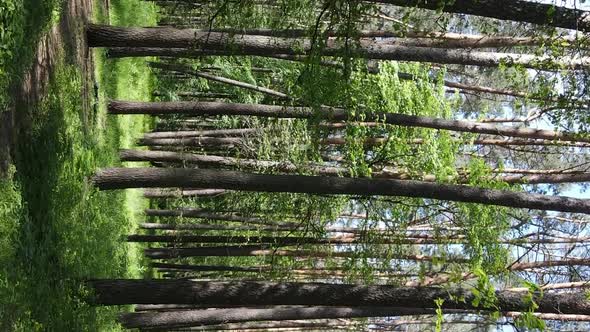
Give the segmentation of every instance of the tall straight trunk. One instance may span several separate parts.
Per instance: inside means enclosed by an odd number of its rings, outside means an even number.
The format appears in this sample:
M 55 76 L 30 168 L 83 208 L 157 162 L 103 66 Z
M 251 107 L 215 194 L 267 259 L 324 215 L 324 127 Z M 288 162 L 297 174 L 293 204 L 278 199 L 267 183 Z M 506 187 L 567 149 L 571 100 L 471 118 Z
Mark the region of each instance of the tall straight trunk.
M 413 31 L 404 32 L 380 30 L 361 30 L 355 32 L 351 37 L 362 38 L 388 38 L 379 42 L 392 43 L 396 43 L 400 45 L 422 47 L 453 48 L 502 48 L 520 46 L 537 46 L 542 45 L 546 41 L 541 38 L 529 37 L 497 36 L 491 36 L 455 33 L 441 33 L 435 32 Z M 271 29 L 247 29 L 216 28 L 205 31 L 236 34 L 257 35 L 265 36 L 295 38 L 310 37 L 310 31 L 307 29 L 287 29 L 283 30 Z M 574 44 L 578 40 L 574 37 L 565 36 L 557 40 L 563 43 Z M 346 35 L 334 31 L 326 33 L 330 37 L 346 37 Z
M 258 273 L 268 271 L 272 271 L 272 266 L 244 267 L 233 266 L 207 265 L 195 265 L 181 264 L 159 263 L 151 263 L 150 266 L 156 268 L 160 268 L 173 269 L 187 271 L 210 272 L 253 272 Z
M 224 129 L 192 131 L 158 131 L 146 133 L 144 134 L 144 138 L 149 138 L 153 139 L 158 138 L 175 138 L 198 137 L 217 137 L 240 136 L 244 136 L 250 134 L 254 134 L 260 131 L 259 129 L 251 128 L 244 128 L 240 129 Z
M 544 139 L 501 139 L 479 138 L 472 140 L 464 140 L 456 139 L 455 143 L 470 143 L 474 145 L 499 146 L 556 146 L 571 147 L 590 148 L 590 143 L 564 141 L 560 141 Z M 342 145 L 346 144 L 346 137 L 333 136 L 322 140 L 321 143 L 327 145 Z M 390 138 L 384 137 L 373 137 L 365 139 L 365 145 L 369 145 L 369 146 L 382 144 L 388 142 Z M 340 128 L 345 128 L 349 125 L 358 125 L 362 126 L 373 123 L 360 123 L 348 124 L 345 122 L 335 122 L 326 126 L 325 124 L 321 124 L 322 127 Z M 406 142 L 409 144 L 423 144 L 428 142 L 423 139 L 417 138 L 415 139 L 410 139 Z M 376 126 L 381 126 L 384 124 L 375 123 Z
M 182 97 L 206 98 L 230 98 L 235 97 L 235 95 L 228 93 L 205 92 L 200 92 L 184 91 L 176 92 L 176 91 L 172 94 Z M 158 97 L 168 97 L 169 94 L 158 91 L 154 91 L 151 95 Z M 207 136 L 206 134 L 202 136 Z
M 341 258 L 355 258 L 359 257 L 360 253 L 352 251 L 338 251 L 334 252 L 315 250 L 305 250 L 273 249 L 271 245 L 259 245 L 224 246 L 208 247 L 170 248 L 150 248 L 143 250 L 146 256 L 153 259 L 167 259 L 187 257 L 250 257 L 265 256 L 288 257 Z M 430 262 L 431 261 L 446 262 L 465 263 L 470 260 L 460 257 L 436 257 L 424 255 L 408 255 L 385 252 L 374 252 L 372 253 L 363 253 L 361 257 L 366 257 L 384 259 L 393 259 Z
M 242 138 L 236 137 L 184 137 L 182 138 L 142 138 L 138 140 L 137 144 L 141 146 L 235 146 L 246 142 Z
M 232 323 L 216 325 L 207 325 L 196 327 L 192 327 L 189 331 L 224 331 L 228 330 L 244 332 L 268 332 L 272 331 L 279 332 L 294 332 L 305 331 L 304 328 L 310 331 L 320 331 L 324 328 L 329 328 L 331 332 L 335 329 L 341 329 L 360 328 L 364 326 L 361 322 L 345 321 L 341 318 L 337 320 L 329 320 L 319 321 L 314 319 L 313 321 L 299 320 L 274 321 L 260 322 Z M 288 328 L 294 329 L 290 331 L 286 330 Z
M 164 269 L 168 272 L 221 272 L 256 273 L 281 272 L 281 268 L 273 267 L 269 265 L 255 266 L 225 266 L 217 265 L 213 266 L 164 263 L 152 263 L 149 265 L 155 268 Z M 289 268 L 285 273 L 299 275 L 334 277 L 343 277 L 350 276 L 350 272 L 342 268 Z M 390 269 L 381 269 L 375 268 L 376 271 L 371 275 L 375 277 L 418 277 L 418 274 Z M 434 274 L 425 273 L 420 276 L 424 277 L 434 276 Z
M 343 167 L 324 166 L 315 164 L 309 165 L 298 165 L 288 162 L 248 159 L 208 155 L 203 155 L 165 151 L 121 150 L 120 155 L 122 161 L 139 161 L 162 162 L 188 163 L 204 168 L 220 168 L 225 167 L 247 169 L 273 169 L 281 172 L 293 174 L 303 170 L 315 174 L 325 176 L 351 176 L 350 169 Z M 511 175 L 493 176 L 494 180 L 501 181 L 512 184 L 570 183 L 590 181 L 590 172 L 569 172 L 564 174 L 554 173 L 519 175 Z M 430 174 L 416 175 L 410 174 L 406 171 L 393 169 L 380 170 L 372 171 L 372 177 L 377 178 L 402 179 L 412 179 L 422 181 L 436 181 L 436 176 Z M 450 178 L 451 181 L 455 180 L 460 184 L 469 181 L 466 175 L 461 175 L 456 179 Z
M 575 288 L 589 288 L 590 286 L 590 282 L 586 281 L 581 281 L 583 282 L 576 282 L 558 283 L 554 283 L 546 284 L 540 287 L 545 291 L 548 290 L 566 289 Z M 529 289 L 525 287 L 519 287 L 517 288 L 510 288 L 507 290 L 516 291 L 528 291 Z
M 287 161 L 276 161 L 248 159 L 210 155 L 203 155 L 165 151 L 122 150 L 119 155 L 122 161 L 150 161 L 165 162 L 188 163 L 201 167 L 219 168 L 226 167 L 234 168 L 239 167 L 244 167 L 248 169 L 262 169 L 264 168 L 275 169 L 282 172 L 293 173 L 302 169 L 302 168 L 317 174 L 333 176 L 349 175 L 349 170 L 345 168 L 317 165 L 297 165 Z
M 144 191 L 144 197 L 149 198 L 171 198 L 194 197 L 214 197 L 230 192 L 222 189 L 183 189 L 185 188 L 177 189 L 159 189 L 152 189 Z
M 441 6 L 439 2 L 423 0 L 369 0 L 373 2 L 388 4 L 399 6 L 424 8 L 434 10 L 441 10 L 444 12 L 473 15 L 498 19 L 530 23 L 568 29 L 590 32 L 590 17 L 589 12 L 581 10 L 541 3 L 523 0 L 455 0 L 451 2 L 446 2 Z
M 172 328 L 198 326 L 241 322 L 295 320 L 305 320 L 333 318 L 378 317 L 427 314 L 433 313 L 434 309 L 420 308 L 376 307 L 321 307 L 299 308 L 253 309 L 240 308 L 208 310 L 191 310 L 156 312 L 128 313 L 121 316 L 120 321 L 123 326 L 127 328 Z
M 214 213 L 207 210 L 188 208 L 182 208 L 174 210 L 166 210 L 146 209 L 144 213 L 148 216 L 157 217 L 181 217 L 196 218 L 214 220 L 237 222 L 248 224 L 255 224 L 274 227 L 274 226 L 287 227 L 298 227 L 298 223 L 286 223 L 267 220 L 257 217 L 251 217 L 239 215 L 235 213 Z
M 515 271 L 522 271 L 537 268 L 549 267 L 566 266 L 590 266 L 590 258 L 567 258 L 569 259 L 555 260 L 545 260 L 541 261 L 527 262 L 517 263 L 510 266 L 508 270 Z
M 269 305 L 390 306 L 406 308 L 435 308 L 435 299 L 443 299 L 442 308 L 468 310 L 479 309 L 473 305 L 475 295 L 468 289 L 460 288 L 414 287 L 401 287 L 378 285 L 371 286 L 338 284 L 308 283 L 240 282 L 197 282 L 185 280 L 110 280 L 89 280 L 89 285 L 96 293 L 95 303 L 105 305 L 144 304 L 203 304 L 218 305 L 239 303 L 245 305 Z M 590 314 L 590 303 L 583 292 L 578 293 L 545 293 L 541 296 L 535 293 L 534 300 L 538 307 L 535 311 L 543 313 Z M 531 308 L 530 301 L 523 297 L 523 292 L 496 291 L 498 311 L 526 311 Z
M 364 244 L 368 243 L 375 244 L 425 245 L 432 244 L 462 244 L 468 241 L 462 236 L 449 237 L 443 236 L 413 236 L 411 235 L 403 236 L 395 234 L 385 238 L 379 238 L 365 239 L 356 235 L 349 235 L 324 238 L 289 236 L 249 236 L 217 235 L 213 236 L 205 235 L 145 235 L 135 234 L 127 236 L 127 242 L 170 243 L 237 243 L 260 244 L 297 245 L 325 245 Z M 590 237 L 570 237 L 566 238 L 550 238 L 530 239 L 530 238 L 506 240 L 499 240 L 498 243 L 505 244 L 562 244 L 583 243 L 590 240 Z
M 223 225 L 197 224 L 189 223 L 191 224 L 171 224 L 149 223 L 143 223 L 139 226 L 144 229 L 161 230 L 223 230 L 232 231 L 236 230 L 253 231 L 273 231 L 271 232 L 280 231 L 288 231 L 290 232 L 304 229 L 304 226 L 299 227 L 287 225 L 283 226 L 280 224 L 264 226 L 245 226 Z M 340 232 L 340 230 L 336 230 L 335 232 Z
M 186 186 L 200 188 L 210 188 L 266 192 L 285 192 L 315 194 L 402 196 L 505 206 L 509 207 L 559 211 L 564 212 L 590 213 L 590 201 L 586 200 L 561 196 L 552 196 L 502 190 L 476 188 L 462 185 L 450 185 L 409 180 L 325 177 L 292 175 L 267 175 L 230 171 L 199 169 L 182 169 L 176 168 L 166 169 L 144 168 L 113 168 L 101 170 L 94 178 L 94 182 L 101 190 L 150 187 L 179 187 Z
M 277 118 L 292 118 L 311 119 L 319 117 L 323 119 L 335 121 L 352 121 L 356 119 L 343 109 L 324 107 L 318 112 L 306 107 L 286 107 L 275 105 L 247 104 L 211 102 L 142 102 L 114 101 L 109 103 L 108 108 L 109 114 L 140 114 L 155 115 L 188 114 L 196 116 L 238 115 Z M 369 112 L 364 112 L 364 121 L 380 121 L 386 124 L 413 127 L 418 127 L 452 131 L 526 138 L 536 139 L 561 140 L 590 143 L 590 138 L 581 137 L 579 134 L 532 128 L 517 128 L 487 123 L 481 123 L 464 120 L 451 120 L 394 113 L 381 114 Z
M 146 223 L 142 223 L 138 226 L 143 229 L 181 231 L 186 230 L 225 230 L 229 231 L 234 230 L 257 231 L 295 231 L 304 229 L 306 225 L 293 225 L 293 223 L 289 223 L 283 224 L 279 223 L 271 225 L 257 226 L 244 226 L 224 225 L 202 224 L 188 223 L 178 224 Z M 361 228 L 349 227 L 328 227 L 321 229 L 325 232 L 330 233 L 372 234 L 387 234 L 392 232 L 386 229 L 374 229 L 366 230 Z M 432 229 L 418 229 L 417 231 L 423 232 L 428 231 L 432 231 Z M 414 231 L 411 227 L 408 231 Z
M 269 56 L 275 54 L 282 54 L 293 55 L 310 53 L 312 49 L 310 39 L 294 39 L 253 35 L 238 35 L 232 36 L 223 33 L 207 32 L 191 29 L 157 28 L 130 28 L 107 26 L 89 25 L 87 29 L 88 42 L 90 47 L 144 47 L 167 48 L 193 48 L 197 47 L 196 52 L 203 52 L 198 49 L 218 51 L 231 49 L 235 51 L 235 55 Z M 582 69 L 590 67 L 590 60 L 586 58 L 563 57 L 556 61 L 548 56 L 538 56 L 527 54 L 484 52 L 434 48 L 388 45 L 372 41 L 363 43 L 354 51 L 360 56 L 372 59 L 403 61 L 411 61 L 482 66 L 489 66 L 494 67 L 503 64 L 524 66 L 530 68 L 541 68 L 550 69 L 563 68 Z M 328 41 L 327 45 L 322 50 L 322 54 L 329 56 L 343 54 L 344 47 L 335 41 Z
M 371 243 L 380 244 L 410 244 L 414 245 L 425 244 L 458 244 L 465 243 L 465 239 L 461 238 L 449 238 L 445 237 L 441 238 L 429 237 L 420 238 L 402 237 L 394 236 L 390 238 L 376 239 L 363 239 L 357 236 L 340 236 L 328 238 L 303 237 L 291 236 L 249 236 L 217 235 L 213 236 L 203 235 L 145 235 L 135 234 L 127 236 L 127 242 L 167 243 L 237 243 L 260 244 L 274 244 L 286 246 L 293 245 L 328 245 L 361 244 Z M 532 239 L 519 241 L 517 243 L 536 243 L 532 241 L 544 241 Z M 568 243 L 575 243 L 580 242 L 585 239 L 568 239 Z M 565 243 L 563 242 L 548 242 L 551 243 Z
M 219 76 L 197 71 L 188 66 L 182 65 L 161 63 L 155 62 L 150 62 L 149 64 L 152 68 L 156 68 L 164 70 L 168 70 L 176 72 L 190 75 L 212 81 L 249 90 L 257 92 L 281 99 L 292 99 L 291 97 L 284 93 L 267 88 Z
M 561 36 L 549 39 L 542 36 L 528 37 L 500 36 L 492 36 L 456 33 L 445 32 L 413 31 L 404 31 L 404 32 L 385 30 L 361 30 L 355 32 L 352 37 L 361 38 L 386 38 L 378 41 L 386 43 L 396 43 L 400 45 L 422 47 L 449 48 L 504 48 L 522 46 L 541 46 L 549 42 L 559 42 L 561 46 L 575 47 L 584 45 L 577 45 L 585 40 L 585 36 L 581 34 L 566 36 Z M 311 36 L 308 29 L 289 29 L 285 30 L 269 29 L 235 29 L 227 28 L 225 29 L 214 29 L 206 31 L 219 32 L 223 32 L 235 34 L 257 35 L 277 37 L 299 38 Z M 334 31 L 326 33 L 331 37 L 346 37 L 346 35 Z

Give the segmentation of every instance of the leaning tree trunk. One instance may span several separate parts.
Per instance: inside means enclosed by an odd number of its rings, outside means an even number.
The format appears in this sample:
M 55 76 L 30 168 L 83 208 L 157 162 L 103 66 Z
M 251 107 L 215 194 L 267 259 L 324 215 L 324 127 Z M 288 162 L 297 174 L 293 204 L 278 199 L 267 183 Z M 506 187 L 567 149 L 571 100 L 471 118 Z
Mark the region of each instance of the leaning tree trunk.
M 312 44 L 309 39 L 296 39 L 250 35 L 241 35 L 231 36 L 227 34 L 189 29 L 159 28 L 130 28 L 107 26 L 89 25 L 87 29 L 88 42 L 90 47 L 141 47 L 169 49 L 185 48 L 193 50 L 203 56 L 203 49 L 211 55 L 221 51 L 226 53 L 228 49 L 235 50 L 235 55 L 270 56 L 278 54 L 296 55 L 301 54 L 309 54 L 312 50 Z M 389 45 L 372 42 L 361 42 L 359 47 L 353 51 L 360 56 L 371 59 L 402 61 L 411 61 L 481 66 L 518 65 L 530 68 L 537 68 L 554 69 L 563 68 L 582 69 L 590 67 L 590 60 L 586 58 L 561 57 L 558 61 L 548 56 L 540 56 L 525 54 L 468 51 L 462 50 Z M 322 54 L 328 56 L 337 56 L 344 53 L 346 46 L 340 45 L 337 41 L 329 40 L 322 50 Z
M 153 68 L 172 71 L 190 75 L 212 81 L 257 92 L 278 98 L 291 100 L 292 98 L 288 95 L 284 93 L 267 88 L 239 81 L 194 70 L 189 66 L 154 62 L 150 62 L 149 65 Z
M 401 196 L 497 205 L 510 207 L 583 213 L 590 213 L 590 201 L 581 199 L 559 196 L 552 196 L 502 190 L 476 188 L 462 185 L 450 185 L 409 180 L 346 178 L 290 175 L 272 175 L 254 174 L 232 171 L 197 169 L 182 169 L 176 168 L 166 169 L 144 168 L 113 168 L 101 170 L 94 178 L 95 183 L 101 190 L 150 187 L 178 187 L 187 186 L 199 188 L 211 188 L 267 192 L 286 192 L 316 194 Z
M 107 111 L 111 114 L 140 114 L 155 115 L 188 114 L 196 116 L 238 115 L 277 118 L 292 118 L 311 119 L 318 118 L 336 121 L 352 121 L 356 119 L 343 109 L 338 108 L 324 107 L 318 112 L 306 107 L 286 107 L 275 105 L 247 104 L 211 102 L 142 102 L 114 101 L 109 103 Z M 578 142 L 590 142 L 590 138 L 581 137 L 575 133 L 566 133 L 549 130 L 529 128 L 517 128 L 506 126 L 462 120 L 451 120 L 394 113 L 386 113 L 382 114 L 369 112 L 363 112 L 364 121 L 380 121 L 386 124 L 413 127 L 418 127 L 452 131 L 526 138 L 536 139 L 563 140 Z
M 239 303 L 245 305 L 300 305 L 387 306 L 409 308 L 434 308 L 436 299 L 443 299 L 442 308 L 467 310 L 478 309 L 474 304 L 475 295 L 469 289 L 457 288 L 417 287 L 419 288 L 376 285 L 367 286 L 361 285 L 311 283 L 236 282 L 197 282 L 186 280 L 92 280 L 87 282 L 96 295 L 94 303 L 104 305 L 147 304 L 200 304 L 219 305 Z M 539 307 L 534 311 L 544 313 L 590 314 L 590 303 L 583 292 L 576 293 L 557 293 L 533 294 L 534 301 Z M 530 301 L 526 299 L 522 292 L 496 291 L 497 311 L 527 311 L 531 308 Z
M 531 23 L 581 31 L 586 32 L 590 32 L 590 13 L 586 11 L 530 1 L 522 0 L 455 0 L 451 2 L 443 2 L 441 7 L 441 2 L 424 0 L 371 0 L 369 1 L 408 7 L 416 7 L 453 13 L 473 15 L 494 18 L 502 20 L 507 20 Z
M 409 315 L 432 314 L 434 309 L 410 308 L 385 307 L 316 307 L 306 308 L 295 308 L 250 309 L 244 308 L 205 310 L 191 310 L 156 312 L 128 313 L 121 316 L 120 321 L 125 328 L 173 328 L 254 321 L 266 321 L 297 320 L 335 318 L 378 317 Z

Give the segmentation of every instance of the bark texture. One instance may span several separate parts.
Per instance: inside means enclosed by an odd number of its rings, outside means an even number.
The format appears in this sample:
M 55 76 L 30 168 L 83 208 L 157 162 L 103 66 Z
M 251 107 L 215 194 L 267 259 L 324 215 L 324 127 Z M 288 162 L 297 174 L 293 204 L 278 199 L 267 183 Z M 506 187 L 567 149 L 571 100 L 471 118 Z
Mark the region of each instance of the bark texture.
M 122 315 L 120 321 L 125 328 L 172 328 L 231 323 L 254 321 L 268 321 L 295 320 L 337 318 L 376 317 L 394 316 L 432 313 L 433 309 L 424 309 L 389 307 L 314 307 L 310 308 L 294 308 L 252 309 L 242 308 L 207 310 L 192 310 L 132 313 Z
M 462 185 L 449 185 L 409 180 L 346 178 L 290 175 L 269 175 L 255 174 L 233 171 L 171 168 L 167 169 L 145 168 L 112 168 L 99 171 L 93 181 L 101 190 L 154 187 L 182 187 L 209 188 L 267 192 L 286 192 L 316 194 L 402 196 L 506 206 L 516 208 L 524 208 L 567 212 L 590 213 L 590 201 L 570 197 L 533 194 L 500 190 L 476 188 Z
M 408 7 L 416 7 L 434 10 L 441 10 L 445 12 L 473 15 L 494 18 L 502 20 L 507 20 L 531 23 L 581 31 L 590 32 L 590 16 L 589 12 L 570 8 L 522 0 L 457 0 L 450 2 L 446 2 L 442 7 L 440 2 L 424 0 L 371 0 L 369 1 Z
M 278 54 L 294 55 L 309 54 L 313 48 L 309 39 L 303 39 L 272 37 L 253 35 L 237 35 L 231 36 L 227 34 L 214 32 L 203 32 L 199 30 L 191 29 L 159 28 L 130 28 L 107 26 L 89 25 L 87 29 L 87 36 L 90 47 L 131 47 L 173 49 L 183 48 L 203 56 L 204 50 L 210 54 L 217 54 L 225 52 L 229 49 L 235 50 L 235 55 L 270 56 Z M 369 41 L 360 43 L 359 47 L 353 51 L 359 56 L 371 59 L 469 65 L 494 67 L 502 64 L 513 65 L 519 65 L 530 68 L 540 68 L 553 69 L 560 68 L 583 69 L 590 66 L 590 59 L 584 58 L 562 57 L 557 59 L 547 56 L 539 56 L 527 54 L 484 52 L 448 49 L 393 45 Z M 324 56 L 337 56 L 343 53 L 345 47 L 336 41 L 328 40 L 326 46 L 321 50 Z
M 108 107 L 108 112 L 112 114 L 145 114 L 152 115 L 187 114 L 196 116 L 236 115 L 279 118 L 295 118 L 310 119 L 319 117 L 322 119 L 338 121 L 354 121 L 355 119 L 345 109 L 325 107 L 318 112 L 306 107 L 286 107 L 274 105 L 246 104 L 211 102 L 146 102 L 112 101 Z M 364 112 L 364 121 L 380 121 L 387 124 L 403 126 L 428 128 L 461 132 L 469 132 L 473 133 L 537 139 L 574 141 L 575 142 L 590 142 L 590 138 L 583 137 L 575 133 L 560 132 L 551 130 L 528 128 L 518 128 L 487 123 L 482 123 L 463 120 L 452 120 L 409 115 L 396 113 L 387 113 L 383 114 Z
M 314 283 L 234 282 L 200 282 L 185 280 L 93 280 L 88 282 L 95 292 L 96 296 L 95 303 L 105 305 L 142 304 L 202 304 L 219 305 L 240 303 L 244 305 L 300 305 L 387 306 L 409 308 L 433 308 L 435 299 L 440 298 L 444 299 L 442 309 L 477 309 L 472 303 L 474 296 L 470 290 L 458 288 L 451 289 L 432 287 L 401 287 L 378 285 L 373 286 Z M 590 303 L 583 292 L 574 293 L 546 293 L 541 297 L 535 295 L 535 301 L 539 307 L 536 311 L 542 313 L 590 314 Z M 531 305 L 523 298 L 522 292 L 496 291 L 499 311 L 527 311 Z

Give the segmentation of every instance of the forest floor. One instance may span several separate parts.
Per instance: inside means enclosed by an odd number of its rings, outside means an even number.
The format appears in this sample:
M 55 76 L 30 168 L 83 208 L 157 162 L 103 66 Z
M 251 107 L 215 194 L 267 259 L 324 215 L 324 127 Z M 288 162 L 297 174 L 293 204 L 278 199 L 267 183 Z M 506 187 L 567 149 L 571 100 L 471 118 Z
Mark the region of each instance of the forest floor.
M 109 98 L 149 100 L 152 77 L 144 61 L 140 59 L 114 61 L 106 59 L 104 51 L 87 48 L 84 31 L 87 22 L 110 23 L 117 25 L 148 25 L 156 23 L 156 10 L 141 0 L 66 0 L 49 5 L 45 1 L 43 10 L 29 11 L 24 19 L 26 27 L 37 26 L 38 33 L 14 41 L 14 46 L 24 49 L 11 59 L 13 68 L 29 68 L 19 80 L 12 80 L 8 93 L 1 97 L 11 99 L 7 109 L 0 109 L 0 331 L 106 331 L 119 330 L 115 317 L 122 308 L 98 308 L 87 305 L 85 301 L 89 296 L 83 281 L 90 278 L 137 278 L 148 272 L 143 267 L 141 247 L 124 242 L 124 236 L 132 232 L 146 203 L 138 191 L 100 192 L 93 187 L 91 178 L 98 168 L 119 165 L 118 149 L 132 145 L 135 138 L 152 124 L 145 117 L 111 117 L 106 115 L 106 102 Z M 37 8 L 39 0 L 24 0 L 25 7 Z M 0 26 L 2 30 L 18 30 L 21 26 Z M 1 5 L 13 1 L 18 4 L 23 0 L 0 0 Z M 0 73 L 10 71 L 0 67 Z

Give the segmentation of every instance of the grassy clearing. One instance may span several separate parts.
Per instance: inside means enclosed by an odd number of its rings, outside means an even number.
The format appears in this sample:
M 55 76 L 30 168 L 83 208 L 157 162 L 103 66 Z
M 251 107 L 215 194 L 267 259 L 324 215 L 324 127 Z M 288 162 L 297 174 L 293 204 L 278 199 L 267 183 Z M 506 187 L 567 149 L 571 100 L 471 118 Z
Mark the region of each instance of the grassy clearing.
M 139 249 L 122 241 L 123 236 L 133 231 L 138 218 L 137 214 L 146 204 L 137 191 L 100 192 L 92 186 L 90 178 L 98 168 L 119 165 L 117 152 L 120 147 L 130 146 L 135 138 L 150 124 L 146 119 L 138 117 L 120 118 L 107 116 L 105 103 L 108 98 L 143 99 L 149 98 L 152 78 L 144 63 L 138 60 L 112 61 L 105 59 L 101 51 L 96 51 L 96 78 L 100 87 L 96 110 L 82 110 L 81 75 L 77 66 L 66 62 L 69 58 L 62 54 L 51 77 L 47 94 L 40 104 L 16 110 L 31 120 L 20 131 L 14 165 L 8 178 L 0 179 L 0 331 L 117 331 L 121 328 L 114 322 L 120 308 L 94 308 L 84 302 L 88 295 L 82 283 L 86 278 L 139 278 L 144 272 Z M 143 25 L 155 19 L 155 9 L 137 0 L 113 0 L 111 9 L 118 21 L 128 18 L 118 10 L 130 10 Z M 97 20 L 103 20 L 107 13 L 98 13 Z

